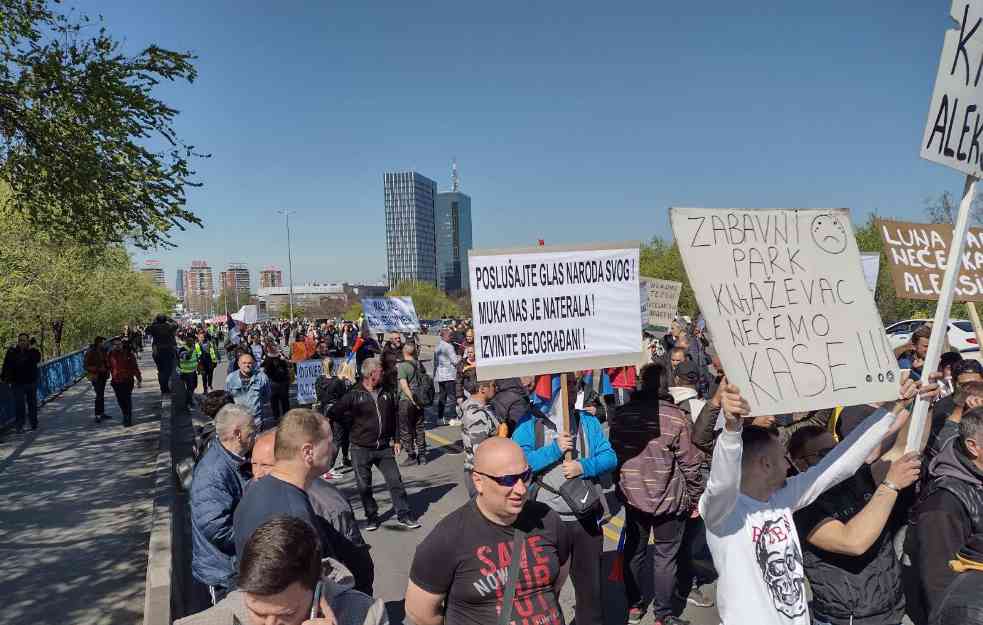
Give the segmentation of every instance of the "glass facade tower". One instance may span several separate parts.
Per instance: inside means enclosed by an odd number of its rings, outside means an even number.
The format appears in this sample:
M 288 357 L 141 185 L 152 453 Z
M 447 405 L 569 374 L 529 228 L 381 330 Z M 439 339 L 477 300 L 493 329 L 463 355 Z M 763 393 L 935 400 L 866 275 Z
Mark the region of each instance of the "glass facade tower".
M 468 195 L 460 192 L 448 192 L 438 194 L 436 203 L 435 220 L 437 285 L 448 294 L 469 289 L 468 264 L 468 252 L 472 246 L 471 200 Z
M 435 222 L 435 200 L 437 196 L 436 182 L 415 172 L 392 172 L 384 174 L 384 180 L 388 282 L 391 287 L 404 280 L 412 280 L 437 284 Z

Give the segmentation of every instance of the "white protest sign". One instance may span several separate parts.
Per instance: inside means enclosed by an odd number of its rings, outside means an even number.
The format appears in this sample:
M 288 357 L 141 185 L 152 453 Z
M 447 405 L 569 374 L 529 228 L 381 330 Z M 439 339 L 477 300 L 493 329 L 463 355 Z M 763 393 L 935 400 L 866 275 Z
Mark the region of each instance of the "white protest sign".
M 975 177 L 983 177 L 983 150 L 980 143 L 983 138 L 983 93 L 979 88 L 983 75 L 983 0 L 953 0 L 949 14 L 959 24 L 957 28 L 946 31 L 928 116 L 921 145 L 921 157 Z
M 419 320 L 411 297 L 382 297 L 380 298 L 363 298 L 361 302 L 365 319 L 370 329 L 375 332 L 393 332 L 410 333 L 419 332 Z
M 315 385 L 317 380 L 322 374 L 322 362 L 319 358 L 312 360 L 308 360 L 297 363 L 296 374 L 297 398 L 297 403 L 302 405 L 315 403 L 316 399 Z
M 864 276 L 847 209 L 819 210 L 773 209 L 764 210 L 672 208 L 670 212 L 672 226 L 695 296 L 714 338 L 714 346 L 730 382 L 737 385 L 751 405 L 753 416 L 773 415 L 897 398 L 900 382 L 898 366 Z
M 861 253 L 862 270 L 869 290 L 872 292 L 876 291 L 879 269 L 880 253 Z
M 677 315 L 679 299 L 683 283 L 667 280 L 644 277 L 640 278 L 641 318 L 643 326 L 654 326 L 656 338 L 660 338 L 670 330 L 671 324 Z
M 641 330 L 638 269 L 639 249 L 637 243 L 624 244 L 571 247 L 534 247 L 509 250 L 473 250 L 469 252 L 469 276 L 476 350 L 477 371 L 479 380 L 631 365 L 639 363 Z

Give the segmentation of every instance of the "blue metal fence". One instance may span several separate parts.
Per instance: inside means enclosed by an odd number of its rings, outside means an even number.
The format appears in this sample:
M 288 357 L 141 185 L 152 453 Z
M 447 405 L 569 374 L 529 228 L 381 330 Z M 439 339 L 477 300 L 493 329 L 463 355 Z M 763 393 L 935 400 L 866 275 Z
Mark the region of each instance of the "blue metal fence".
M 87 348 L 42 363 L 39 368 L 39 379 L 37 387 L 38 403 L 41 405 L 77 382 L 84 376 L 84 359 Z M 8 384 L 0 383 L 0 428 L 5 427 L 15 421 L 15 406 L 11 389 Z

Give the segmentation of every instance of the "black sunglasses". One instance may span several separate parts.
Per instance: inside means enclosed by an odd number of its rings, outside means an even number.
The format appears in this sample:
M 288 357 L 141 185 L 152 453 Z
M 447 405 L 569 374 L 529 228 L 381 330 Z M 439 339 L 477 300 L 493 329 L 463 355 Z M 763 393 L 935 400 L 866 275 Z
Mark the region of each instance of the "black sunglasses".
M 504 487 L 512 488 L 521 480 L 524 484 L 528 484 L 530 481 L 532 476 L 532 472 L 531 468 L 527 468 L 524 472 L 517 474 L 511 474 L 499 476 L 492 475 L 475 470 L 474 472 L 493 480 L 500 485 Z

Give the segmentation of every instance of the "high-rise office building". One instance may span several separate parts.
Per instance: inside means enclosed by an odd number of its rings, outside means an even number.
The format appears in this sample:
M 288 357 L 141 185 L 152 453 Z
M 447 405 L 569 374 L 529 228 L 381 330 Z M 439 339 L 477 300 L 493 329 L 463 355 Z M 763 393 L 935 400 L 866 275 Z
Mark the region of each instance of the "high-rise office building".
M 435 231 L 434 227 L 435 201 L 438 187 L 434 181 L 415 172 L 392 172 L 384 174 L 385 209 L 387 246 L 387 270 L 390 287 L 404 280 L 412 280 L 437 284 Z
M 239 293 L 248 295 L 250 291 L 250 275 L 249 270 L 245 264 L 239 263 L 230 263 L 225 271 L 220 272 L 220 287 L 222 291 L 231 290 L 238 291 Z
M 145 275 L 156 285 L 166 288 L 166 280 L 164 271 L 159 260 L 146 260 L 140 270 Z
M 282 270 L 278 267 L 270 266 L 261 270 L 260 275 L 260 288 L 278 288 L 283 286 L 283 275 Z
M 177 271 L 175 287 L 175 294 L 181 301 L 183 303 L 185 302 L 186 286 L 185 270 L 179 268 Z
M 212 269 L 205 260 L 192 261 L 190 269 L 185 273 L 187 306 L 190 312 L 205 316 L 212 314 L 214 290 Z
M 460 183 L 455 162 L 452 168 L 452 192 L 438 193 L 436 202 L 435 217 L 435 230 L 437 285 L 447 293 L 451 293 L 469 289 L 468 266 L 468 252 L 472 247 L 471 197 L 460 191 Z

